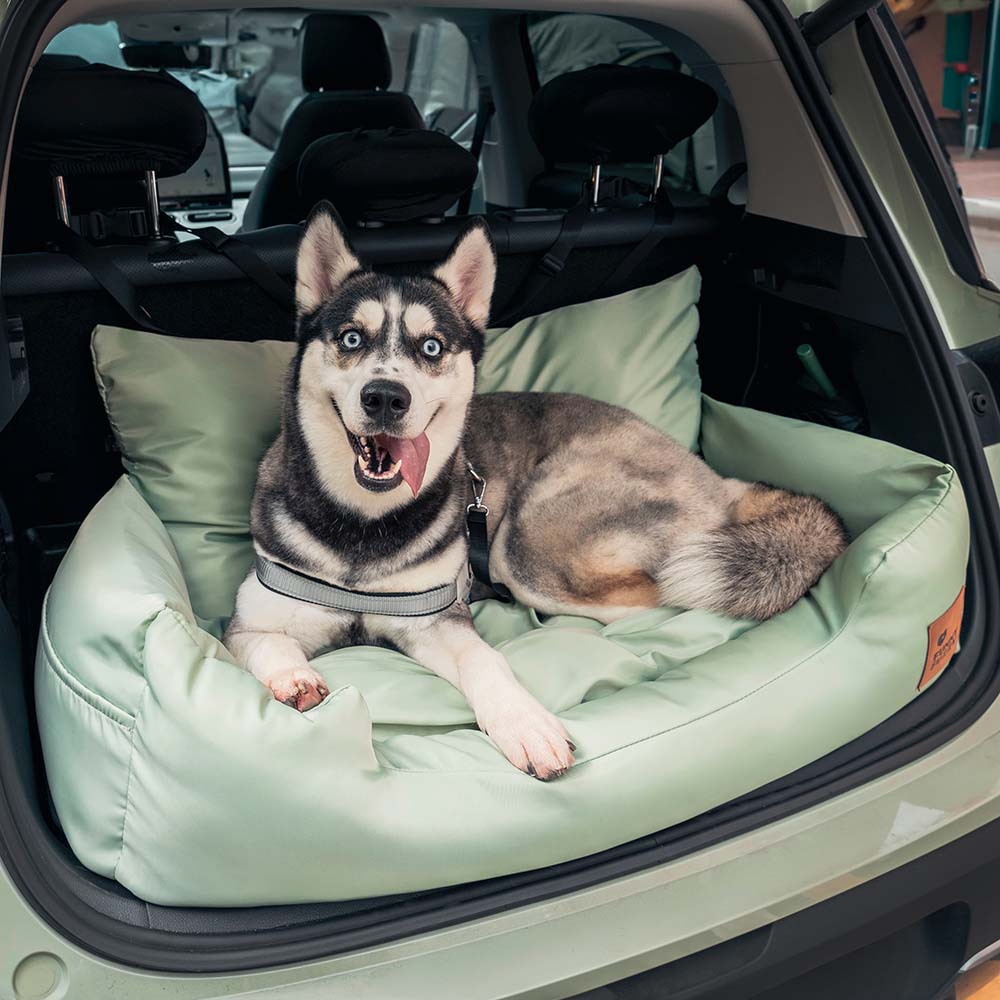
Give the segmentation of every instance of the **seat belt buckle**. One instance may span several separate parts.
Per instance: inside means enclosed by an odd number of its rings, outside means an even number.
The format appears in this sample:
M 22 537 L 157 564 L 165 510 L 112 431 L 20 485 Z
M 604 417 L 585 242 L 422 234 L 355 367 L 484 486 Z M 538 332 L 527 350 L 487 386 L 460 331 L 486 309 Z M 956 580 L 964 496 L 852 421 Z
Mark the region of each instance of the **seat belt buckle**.
M 538 266 L 541 271 L 551 276 L 558 275 L 564 268 L 566 263 L 565 259 L 551 252 L 547 252 L 542 258 Z

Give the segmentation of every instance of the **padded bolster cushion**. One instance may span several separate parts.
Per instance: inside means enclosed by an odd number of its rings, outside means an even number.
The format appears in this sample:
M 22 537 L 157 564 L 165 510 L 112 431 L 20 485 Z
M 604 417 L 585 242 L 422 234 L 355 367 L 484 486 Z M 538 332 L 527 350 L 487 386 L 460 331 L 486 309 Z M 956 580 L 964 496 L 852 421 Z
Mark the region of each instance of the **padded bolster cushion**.
M 13 153 L 22 160 L 44 164 L 52 176 L 118 176 L 153 170 L 163 177 L 182 173 L 194 163 L 205 145 L 207 130 L 204 110 L 196 94 L 166 73 L 128 70 L 96 64 L 77 68 L 37 68 L 29 80 L 18 119 Z
M 368 15 L 329 13 L 313 13 L 303 21 L 301 45 L 301 68 L 303 88 L 308 91 L 331 90 L 371 90 L 387 88 L 391 81 L 391 63 L 382 30 L 376 21 Z
M 683 139 L 693 134 L 714 113 L 718 99 L 713 89 L 690 75 L 663 69 L 599 65 L 557 77 L 544 85 L 535 95 L 529 110 L 529 129 L 538 148 L 548 163 L 593 163 L 645 161 L 666 152 Z
M 405 221 L 444 213 L 475 181 L 478 168 L 474 156 L 445 135 L 427 130 L 393 128 L 380 131 L 358 131 L 319 139 L 310 145 L 301 158 L 297 177 L 301 204 L 306 209 L 328 198 L 346 220 Z
M 363 646 L 327 652 L 314 659 L 332 694 L 304 716 L 281 704 L 237 664 L 218 640 L 222 621 L 205 622 L 192 604 L 194 584 L 204 596 L 226 578 L 219 600 L 229 614 L 239 577 L 222 572 L 214 550 L 229 547 L 248 566 L 252 551 L 246 524 L 255 461 L 277 428 L 281 376 L 290 345 L 192 341 L 105 328 L 94 335 L 104 392 L 130 470 L 87 517 L 57 573 L 44 607 L 36 671 L 36 701 L 47 776 L 62 829 L 81 862 L 150 901 L 170 905 L 229 906 L 319 901 L 413 891 L 537 868 L 587 855 L 679 823 L 800 768 L 868 731 L 918 696 L 931 650 L 929 627 L 953 605 L 965 581 L 969 519 L 955 471 L 943 463 L 877 440 L 706 400 L 700 416 L 700 447 L 718 472 L 819 494 L 843 516 L 852 544 L 801 602 L 761 625 L 699 610 L 649 609 L 609 625 L 487 601 L 474 604 L 475 626 L 485 640 L 502 649 L 519 679 L 564 722 L 578 748 L 575 767 L 559 781 L 543 784 L 514 769 L 475 726 L 469 706 L 453 686 L 397 652 Z M 633 362 L 620 337 L 629 328 L 598 301 L 552 322 L 492 334 L 484 387 L 577 390 L 633 406 L 662 428 L 686 436 L 668 407 L 655 406 L 649 380 L 672 368 L 685 388 L 663 384 L 659 398 L 699 397 L 689 322 L 660 328 L 661 364 Z M 590 355 L 577 334 L 587 308 L 603 319 L 604 338 L 592 344 L 619 354 Z M 179 521 L 215 522 L 201 537 L 175 531 Z M 696 291 L 696 271 L 675 280 L 673 293 Z M 668 307 L 662 287 L 652 286 L 646 306 Z

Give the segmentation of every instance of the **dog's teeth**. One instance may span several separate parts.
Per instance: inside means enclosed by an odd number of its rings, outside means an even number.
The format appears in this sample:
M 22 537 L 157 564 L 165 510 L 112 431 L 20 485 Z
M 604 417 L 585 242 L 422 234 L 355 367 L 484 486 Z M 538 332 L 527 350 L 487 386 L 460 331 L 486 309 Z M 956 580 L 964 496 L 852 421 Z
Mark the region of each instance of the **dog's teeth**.
M 358 454 L 357 461 L 359 466 L 364 472 L 366 467 L 366 463 L 364 457 Z
M 397 460 L 390 466 L 389 473 L 391 476 L 395 476 L 399 472 L 401 465 L 401 460 Z

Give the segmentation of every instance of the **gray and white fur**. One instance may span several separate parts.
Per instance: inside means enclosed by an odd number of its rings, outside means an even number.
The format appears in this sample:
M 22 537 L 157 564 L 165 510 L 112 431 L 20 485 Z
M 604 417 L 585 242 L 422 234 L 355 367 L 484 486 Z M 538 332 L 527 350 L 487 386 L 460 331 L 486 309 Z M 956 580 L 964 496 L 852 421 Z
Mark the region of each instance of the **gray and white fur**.
M 549 614 L 583 614 L 605 622 L 657 605 L 705 608 L 762 620 L 785 610 L 803 596 L 847 544 L 842 523 L 822 501 L 760 484 L 721 478 L 698 457 L 628 411 L 576 395 L 529 393 L 474 394 L 476 365 L 482 353 L 496 269 L 493 246 L 485 225 L 474 222 L 458 240 L 446 261 L 428 276 L 389 277 L 361 264 L 329 206 L 321 205 L 310 216 L 297 261 L 298 351 L 288 374 L 281 433 L 261 462 L 250 521 L 257 552 L 283 565 L 342 587 L 373 592 L 417 592 L 467 577 L 465 509 L 471 498 L 470 461 L 488 483 L 491 576 L 504 582 L 518 601 Z M 481 728 L 514 766 L 545 781 L 572 766 L 574 747 L 564 725 L 520 686 L 503 656 L 476 635 L 466 602 L 426 617 L 404 618 L 333 611 L 267 591 L 252 571 L 241 586 L 225 643 L 236 658 L 280 700 L 303 712 L 321 702 L 329 688 L 307 661 L 324 649 L 370 643 L 398 649 L 455 685 L 467 699 Z

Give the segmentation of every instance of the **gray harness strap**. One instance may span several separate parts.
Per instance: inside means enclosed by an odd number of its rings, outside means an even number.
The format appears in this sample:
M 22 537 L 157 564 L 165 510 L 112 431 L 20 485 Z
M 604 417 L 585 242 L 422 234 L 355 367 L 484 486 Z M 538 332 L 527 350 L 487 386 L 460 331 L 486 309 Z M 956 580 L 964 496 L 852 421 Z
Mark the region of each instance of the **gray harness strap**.
M 430 615 L 444 610 L 456 602 L 460 594 L 456 581 L 419 593 L 380 594 L 345 589 L 292 570 L 257 554 L 256 559 L 256 576 L 264 587 L 278 594 L 332 609 L 356 613 L 383 615 L 397 617 L 413 617 Z

